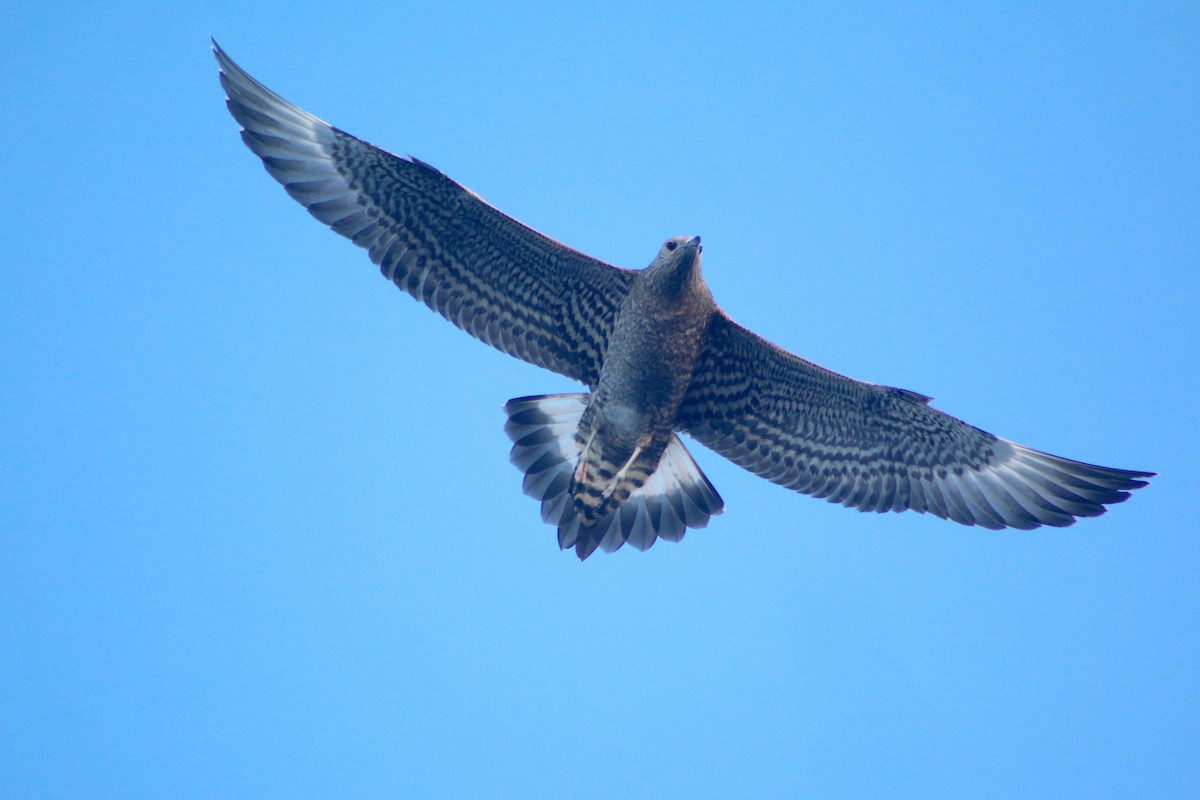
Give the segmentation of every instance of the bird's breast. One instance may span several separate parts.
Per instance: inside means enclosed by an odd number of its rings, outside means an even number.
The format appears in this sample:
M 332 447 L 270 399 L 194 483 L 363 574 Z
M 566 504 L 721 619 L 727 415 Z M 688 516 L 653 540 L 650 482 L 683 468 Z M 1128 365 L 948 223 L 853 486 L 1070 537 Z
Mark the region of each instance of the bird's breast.
M 611 404 L 616 408 L 637 410 L 638 414 L 619 413 L 639 419 L 652 426 L 672 422 L 676 408 L 688 386 L 707 320 L 704 307 L 648 302 L 635 294 L 629 298 L 620 312 L 602 364 L 596 399 L 603 404 Z

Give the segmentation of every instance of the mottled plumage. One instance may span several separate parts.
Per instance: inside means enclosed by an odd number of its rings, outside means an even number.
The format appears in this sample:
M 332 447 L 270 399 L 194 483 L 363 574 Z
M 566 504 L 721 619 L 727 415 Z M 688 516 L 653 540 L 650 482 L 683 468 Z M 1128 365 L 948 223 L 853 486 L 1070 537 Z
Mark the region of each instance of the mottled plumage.
M 364 249 L 386 278 L 470 334 L 510 355 L 581 381 L 590 393 L 519 398 L 506 404 L 513 462 L 525 473 L 524 491 L 542 502 L 542 518 L 558 528 L 560 545 L 585 558 L 597 548 L 613 550 L 628 542 L 643 550 L 659 538 L 675 541 L 723 510 L 723 502 L 676 435 L 682 431 L 752 472 L 783 486 L 868 512 L 913 510 L 988 528 L 1065 526 L 1123 500 L 1154 474 L 1098 467 L 1038 452 L 980 430 L 929 406 L 929 398 L 914 392 L 856 381 L 803 360 L 742 328 L 716 306 L 702 278 L 700 238 L 670 238 L 646 270 L 618 269 L 568 248 L 506 216 L 460 185 L 419 160 L 397 157 L 328 125 L 282 99 L 251 78 L 214 45 L 229 110 L 242 127 L 242 138 L 276 180 L 316 218 Z

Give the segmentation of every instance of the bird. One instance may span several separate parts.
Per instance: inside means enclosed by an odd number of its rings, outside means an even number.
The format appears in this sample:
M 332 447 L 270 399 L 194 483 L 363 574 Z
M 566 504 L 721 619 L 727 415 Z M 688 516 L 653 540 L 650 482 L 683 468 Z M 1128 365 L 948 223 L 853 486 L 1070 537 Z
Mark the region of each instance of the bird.
M 511 356 L 576 380 L 588 391 L 514 398 L 504 405 L 511 462 L 524 473 L 522 491 L 540 502 L 542 520 L 557 528 L 558 545 L 585 560 L 598 549 L 610 553 L 626 544 L 643 551 L 659 540 L 676 541 L 724 511 L 724 502 L 680 438 L 683 433 L 741 467 L 780 486 L 864 512 L 917 512 L 987 529 L 1061 527 L 1101 514 L 1146 484 L 1155 473 L 1102 467 L 1051 455 L 993 435 L 933 407 L 925 394 L 849 378 L 797 356 L 741 326 L 716 304 L 701 272 L 701 237 L 669 237 L 645 269 L 620 268 L 583 254 L 515 220 L 427 163 L 386 151 L 332 126 L 278 96 L 244 71 L 213 41 L 228 110 L 241 128 L 241 138 L 275 180 L 316 219 L 363 249 L 387 280 L 475 338 Z

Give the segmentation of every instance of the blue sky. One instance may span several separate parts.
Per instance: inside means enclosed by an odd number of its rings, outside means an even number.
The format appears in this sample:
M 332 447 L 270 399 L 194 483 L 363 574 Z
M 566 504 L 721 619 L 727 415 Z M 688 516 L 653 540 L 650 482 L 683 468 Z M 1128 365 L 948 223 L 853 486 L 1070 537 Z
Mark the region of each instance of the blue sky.
M 0 793 L 7 797 L 1179 797 L 1200 795 L 1200 540 L 1196 523 L 1200 225 L 1200 11 L 1193 3 L 1086 4 L 812 4 L 781 12 L 756 3 L 613 6 L 361 4 L 36 5 L 8 9 L 0 35 L 5 54 L 0 320 Z M 728 513 L 681 542 L 578 561 L 558 548 L 508 461 L 501 406 L 512 396 L 574 390 L 570 382 L 484 348 L 387 284 L 360 251 L 314 222 L 266 176 L 225 112 L 208 35 L 264 83 L 318 116 L 377 144 L 430 162 L 527 224 L 613 264 L 643 267 L 668 235 L 703 235 L 706 277 L 718 301 L 742 324 L 844 374 L 934 395 L 937 407 L 1020 443 L 1081 460 L 1162 474 L 1128 503 L 1067 530 L 987 533 L 916 515 L 864 515 L 779 489 L 695 445 L 696 458 L 726 500 Z

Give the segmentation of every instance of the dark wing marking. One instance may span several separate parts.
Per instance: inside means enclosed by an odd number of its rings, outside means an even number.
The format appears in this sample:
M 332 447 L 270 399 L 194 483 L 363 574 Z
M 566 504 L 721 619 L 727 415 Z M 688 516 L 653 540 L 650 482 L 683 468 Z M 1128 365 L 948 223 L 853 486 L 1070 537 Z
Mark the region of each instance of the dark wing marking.
M 580 253 L 513 220 L 437 170 L 417 160 L 401 158 L 344 133 L 280 98 L 242 70 L 213 42 L 230 113 L 243 127 L 242 140 L 263 162 L 268 172 L 315 217 L 366 250 L 387 278 L 468 333 L 510 355 L 594 386 L 618 306 L 635 273 L 611 266 Z
M 927 397 L 903 390 L 860 382 L 814 365 L 751 333 L 718 311 L 711 321 L 691 384 L 678 413 L 678 427 L 739 465 L 782 486 L 864 511 L 916 510 L 963 523 L 997 529 L 1071 525 L 1077 518 L 1102 515 L 1105 505 L 1123 501 L 1153 473 L 1118 470 L 1086 464 L 1043 453 L 997 437 L 929 406 Z

